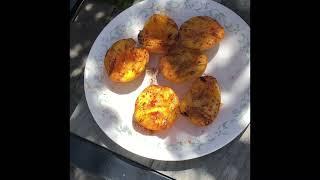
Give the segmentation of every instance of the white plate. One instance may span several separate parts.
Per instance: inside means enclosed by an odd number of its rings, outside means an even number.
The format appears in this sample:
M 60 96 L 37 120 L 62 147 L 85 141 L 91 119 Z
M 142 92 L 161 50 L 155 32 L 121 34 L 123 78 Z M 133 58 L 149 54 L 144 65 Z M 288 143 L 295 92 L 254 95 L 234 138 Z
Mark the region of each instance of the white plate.
M 186 160 L 199 157 L 215 151 L 230 142 L 242 132 L 250 122 L 250 28 L 238 15 L 222 5 L 210 0 L 145 0 L 125 10 L 111 21 L 98 36 L 92 47 L 87 59 L 84 77 L 84 84 L 86 97 L 89 108 L 96 122 L 108 137 L 125 149 L 141 156 L 157 160 L 172 161 Z M 165 81 L 160 74 L 156 75 L 152 67 L 157 67 L 158 57 L 152 56 L 146 73 L 133 82 L 125 85 L 112 83 L 105 75 L 103 62 L 106 51 L 115 41 L 124 38 L 134 38 L 137 42 L 137 36 L 147 18 L 154 13 L 164 12 L 174 19 L 179 26 L 192 16 L 205 15 L 215 18 L 225 29 L 225 37 L 217 48 L 208 51 L 209 61 L 205 73 L 216 77 L 220 84 L 222 92 L 222 107 L 216 120 L 210 125 L 206 127 L 196 127 L 181 115 L 172 128 L 166 131 L 152 135 L 142 132 L 132 124 L 135 100 L 142 90 L 152 83 L 171 86 L 181 98 L 188 88 L 190 83 L 178 86 Z

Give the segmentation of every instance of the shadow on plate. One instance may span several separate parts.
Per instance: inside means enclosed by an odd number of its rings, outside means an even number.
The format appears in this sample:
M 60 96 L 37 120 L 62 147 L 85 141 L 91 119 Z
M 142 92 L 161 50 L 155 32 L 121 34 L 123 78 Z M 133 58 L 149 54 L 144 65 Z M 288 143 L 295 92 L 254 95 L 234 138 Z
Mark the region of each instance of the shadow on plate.
M 145 70 L 137 79 L 132 80 L 134 81 L 123 83 L 115 82 L 111 81 L 107 74 L 105 70 L 104 71 L 104 81 L 107 88 L 113 92 L 119 94 L 127 94 L 137 89 L 142 83 L 144 79 L 146 72 L 145 74 Z
M 208 63 L 209 62 L 214 59 L 214 58 L 218 52 L 219 50 L 220 44 L 217 44 L 215 47 L 205 51 L 203 52 L 207 55 L 208 59 Z
M 177 171 L 190 169 L 195 168 L 199 168 L 207 166 L 209 164 L 216 166 L 215 164 L 223 166 L 219 169 L 225 168 L 228 163 L 238 163 L 239 159 L 230 159 L 229 155 L 233 158 L 239 155 L 240 157 L 247 158 L 250 154 L 250 144 L 242 143 L 240 139 L 243 134 L 245 130 L 236 138 L 230 143 L 218 150 L 214 152 L 204 156 L 197 158 L 189 160 L 179 161 L 167 161 L 155 160 L 147 158 L 141 156 L 128 151 L 117 144 L 107 136 L 105 134 L 96 124 L 95 132 L 99 134 L 98 138 L 99 144 L 103 144 L 115 151 L 127 157 L 128 158 L 138 162 L 147 166 L 153 169 L 163 171 Z M 212 169 L 211 171 L 216 171 Z M 241 149 L 241 151 L 238 150 Z

